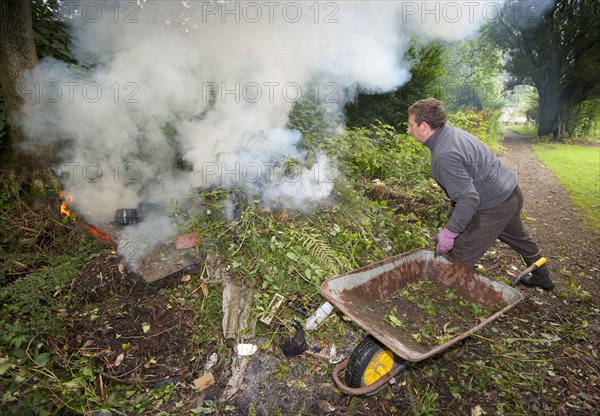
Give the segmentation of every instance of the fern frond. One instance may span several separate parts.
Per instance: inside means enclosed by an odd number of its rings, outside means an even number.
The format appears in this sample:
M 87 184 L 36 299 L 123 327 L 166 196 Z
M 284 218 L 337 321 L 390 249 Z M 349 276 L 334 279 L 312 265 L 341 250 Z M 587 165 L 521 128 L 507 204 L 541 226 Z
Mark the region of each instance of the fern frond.
M 317 230 L 311 229 L 306 230 L 300 230 L 297 234 L 298 241 L 302 248 L 306 250 L 307 254 L 315 259 L 319 263 L 327 268 L 334 273 L 338 273 L 342 270 L 347 269 L 348 264 L 348 260 L 343 256 L 333 247 L 329 244 Z

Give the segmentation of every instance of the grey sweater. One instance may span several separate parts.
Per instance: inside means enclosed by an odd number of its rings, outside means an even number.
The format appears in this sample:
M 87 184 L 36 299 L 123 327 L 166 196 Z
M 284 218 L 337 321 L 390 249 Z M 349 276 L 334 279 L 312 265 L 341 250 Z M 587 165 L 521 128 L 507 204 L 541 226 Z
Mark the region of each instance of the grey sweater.
M 434 178 L 452 200 L 456 206 L 446 226 L 451 231 L 458 233 L 463 232 L 477 210 L 495 207 L 507 200 L 517 185 L 517 178 L 478 138 L 467 132 L 449 125 L 445 126 L 435 131 L 423 144 L 431 150 L 431 171 Z

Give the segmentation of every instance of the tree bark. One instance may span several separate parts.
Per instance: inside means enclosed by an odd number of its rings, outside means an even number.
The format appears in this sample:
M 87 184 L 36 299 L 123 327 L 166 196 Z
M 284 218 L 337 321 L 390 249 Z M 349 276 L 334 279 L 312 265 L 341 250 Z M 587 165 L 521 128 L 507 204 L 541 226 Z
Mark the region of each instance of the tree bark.
M 561 87 L 560 78 L 562 69 L 560 61 L 557 56 L 552 56 L 543 63 L 543 67 L 538 69 L 533 76 L 534 82 L 539 94 L 538 123 L 538 136 L 552 135 L 554 141 L 564 141 L 565 139 L 563 126 L 561 126 L 565 118 L 566 104 L 565 100 L 561 100 Z
M 537 87 L 539 93 L 538 136 L 543 136 L 551 134 L 553 135 L 553 139 L 557 139 L 559 123 L 558 102 L 550 90 L 549 86 L 539 87 Z
M 8 140 L 1 144 L 3 149 L 2 167 L 14 170 L 28 170 L 33 167 L 35 171 L 46 166 L 40 166 L 40 160 L 47 159 L 24 154 L 19 145 L 26 139 L 23 132 L 14 122 L 19 115 L 19 111 L 28 98 L 20 79 L 23 71 L 32 70 L 37 64 L 37 57 L 34 42 L 32 23 L 31 0 L 1 0 L 0 5 L 0 83 L 4 99 L 5 110 L 7 114 L 9 124 L 8 133 Z

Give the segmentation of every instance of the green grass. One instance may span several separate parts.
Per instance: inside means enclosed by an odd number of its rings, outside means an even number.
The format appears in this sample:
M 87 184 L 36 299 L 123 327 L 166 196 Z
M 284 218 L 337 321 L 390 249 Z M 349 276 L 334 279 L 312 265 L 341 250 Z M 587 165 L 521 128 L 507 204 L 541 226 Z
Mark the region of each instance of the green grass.
M 540 161 L 551 169 L 558 179 L 568 189 L 572 202 L 581 210 L 583 219 L 596 233 L 600 233 L 600 147 L 593 147 L 559 144 L 538 144 L 533 146 L 533 150 Z

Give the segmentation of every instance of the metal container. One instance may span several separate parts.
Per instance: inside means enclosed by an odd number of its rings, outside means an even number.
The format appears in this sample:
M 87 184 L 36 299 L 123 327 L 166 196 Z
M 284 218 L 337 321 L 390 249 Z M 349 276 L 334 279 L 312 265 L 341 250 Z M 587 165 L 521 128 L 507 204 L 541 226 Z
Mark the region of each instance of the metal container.
M 141 221 L 138 217 L 136 209 L 117 209 L 115 213 L 115 223 L 122 226 L 136 224 Z
M 520 292 L 509 286 L 490 279 L 470 268 L 441 256 L 434 256 L 434 251 L 427 249 L 420 249 L 395 256 L 382 261 L 332 278 L 321 285 L 321 294 L 356 324 L 378 340 L 398 356 L 406 360 L 415 362 L 428 358 L 448 348 L 482 328 L 512 308 L 522 300 Z M 371 302 L 384 300 L 411 284 L 421 279 L 426 279 L 441 287 L 454 289 L 465 301 L 487 308 L 503 307 L 466 331 L 457 334 L 442 344 L 430 347 L 417 343 L 405 329 L 393 327 L 385 321 L 382 314 L 370 311 L 367 305 Z

